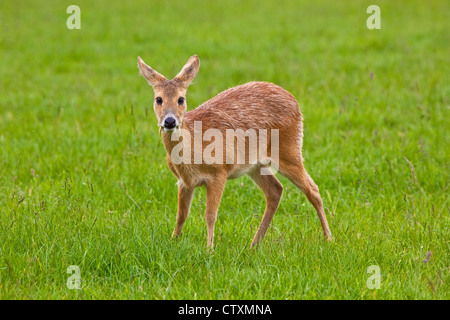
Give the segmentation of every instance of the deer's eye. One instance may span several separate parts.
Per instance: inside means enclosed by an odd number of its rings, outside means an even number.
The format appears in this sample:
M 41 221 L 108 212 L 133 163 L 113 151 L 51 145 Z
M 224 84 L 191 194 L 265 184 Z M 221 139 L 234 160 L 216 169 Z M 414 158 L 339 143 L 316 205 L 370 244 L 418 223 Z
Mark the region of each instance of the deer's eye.
M 178 102 L 179 105 L 182 105 L 183 104 L 185 100 L 184 97 L 179 97 Z
M 155 100 L 157 105 L 162 105 L 163 101 L 161 97 L 157 97 Z

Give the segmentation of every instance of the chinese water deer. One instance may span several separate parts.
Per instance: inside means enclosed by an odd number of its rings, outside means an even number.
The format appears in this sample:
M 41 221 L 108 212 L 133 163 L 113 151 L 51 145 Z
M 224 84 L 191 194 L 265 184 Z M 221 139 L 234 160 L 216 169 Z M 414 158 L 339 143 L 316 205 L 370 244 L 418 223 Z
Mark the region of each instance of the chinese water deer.
M 202 185 L 206 187 L 207 199 L 205 217 L 207 228 L 207 246 L 213 248 L 214 227 L 220 202 L 226 181 L 247 174 L 264 193 L 266 201 L 266 206 L 260 225 L 252 242 L 252 246 L 258 244 L 265 234 L 278 207 L 283 191 L 283 187 L 272 171 L 277 170 L 295 184 L 306 196 L 316 210 L 326 239 L 331 240 L 331 234 L 318 188 L 303 166 L 302 149 L 303 130 L 302 125 L 302 116 L 296 99 L 288 92 L 275 84 L 264 82 L 251 82 L 227 90 L 187 113 L 186 90 L 198 72 L 200 63 L 198 57 L 193 55 L 174 79 L 169 80 L 154 70 L 138 56 L 138 66 L 142 75 L 154 89 L 154 108 L 167 154 L 166 160 L 170 169 L 178 179 L 178 208 L 176 224 L 172 237 L 179 235 L 189 213 L 193 193 L 195 188 Z

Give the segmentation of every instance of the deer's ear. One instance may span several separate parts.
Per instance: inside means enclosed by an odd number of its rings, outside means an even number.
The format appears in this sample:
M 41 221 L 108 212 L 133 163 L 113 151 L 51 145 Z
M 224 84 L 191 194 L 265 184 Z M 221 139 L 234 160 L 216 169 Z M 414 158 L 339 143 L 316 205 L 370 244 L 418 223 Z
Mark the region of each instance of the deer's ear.
M 149 66 L 139 57 L 138 58 L 138 67 L 142 75 L 148 82 L 153 87 L 159 84 L 167 79 Z
M 179 82 L 183 87 L 187 88 L 194 78 L 198 72 L 200 64 L 200 63 L 199 59 L 197 55 L 192 55 L 182 69 L 178 74 L 173 80 Z

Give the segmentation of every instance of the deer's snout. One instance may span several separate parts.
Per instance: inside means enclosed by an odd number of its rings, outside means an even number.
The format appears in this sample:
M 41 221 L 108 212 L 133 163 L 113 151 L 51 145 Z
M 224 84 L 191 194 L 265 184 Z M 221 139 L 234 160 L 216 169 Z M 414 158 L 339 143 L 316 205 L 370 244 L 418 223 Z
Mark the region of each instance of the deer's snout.
M 169 114 L 165 116 L 161 124 L 161 126 L 164 130 L 166 132 L 170 132 L 174 130 L 176 128 L 180 126 L 180 122 L 177 117 L 172 114 Z
M 171 129 L 175 128 L 176 126 L 176 119 L 172 117 L 167 117 L 164 122 L 164 128 Z

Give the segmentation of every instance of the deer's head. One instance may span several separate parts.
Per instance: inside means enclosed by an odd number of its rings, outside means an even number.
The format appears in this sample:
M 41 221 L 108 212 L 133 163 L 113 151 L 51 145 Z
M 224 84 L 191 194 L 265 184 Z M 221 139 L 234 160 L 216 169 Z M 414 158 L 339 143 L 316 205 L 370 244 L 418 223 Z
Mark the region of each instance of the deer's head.
M 187 110 L 186 93 L 188 87 L 196 75 L 199 69 L 200 62 L 197 55 L 193 55 L 174 79 L 169 80 L 146 64 L 139 56 L 138 59 L 138 65 L 140 72 L 147 81 L 153 87 L 154 93 L 154 110 L 158 120 L 158 126 L 166 132 L 171 132 L 181 126 L 185 114 Z

